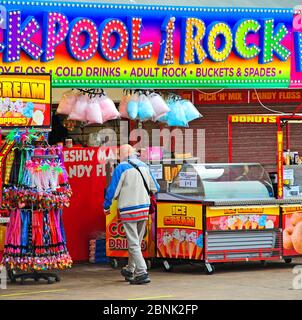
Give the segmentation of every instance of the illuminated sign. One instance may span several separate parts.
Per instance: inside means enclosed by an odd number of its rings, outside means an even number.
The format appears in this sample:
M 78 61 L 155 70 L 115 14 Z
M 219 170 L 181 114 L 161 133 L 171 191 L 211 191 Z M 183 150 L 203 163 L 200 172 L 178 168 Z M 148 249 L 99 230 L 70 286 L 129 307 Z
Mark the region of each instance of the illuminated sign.
M 222 87 L 256 88 L 266 87 L 287 88 L 291 86 L 302 86 L 301 78 L 302 66 L 301 50 L 302 44 L 301 31 L 293 27 L 294 9 L 236 8 L 187 7 L 172 6 L 86 3 L 50 1 L 8 1 L 2 0 L 0 4 L 4 8 L 3 25 L 0 31 L 1 72 L 23 72 L 38 73 L 51 72 L 54 87 L 94 86 L 113 87 L 159 87 L 180 87 Z

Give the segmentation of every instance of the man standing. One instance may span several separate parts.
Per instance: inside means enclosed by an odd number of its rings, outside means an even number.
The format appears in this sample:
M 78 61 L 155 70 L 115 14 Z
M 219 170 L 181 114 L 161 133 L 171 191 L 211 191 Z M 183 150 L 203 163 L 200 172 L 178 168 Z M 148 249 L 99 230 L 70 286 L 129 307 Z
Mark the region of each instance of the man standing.
M 129 251 L 128 265 L 121 270 L 121 273 L 130 284 L 142 284 L 149 283 L 150 279 L 147 270 L 147 266 L 142 254 L 141 245 L 145 232 L 149 213 L 150 201 L 150 197 L 146 188 L 147 186 L 150 191 L 154 193 L 159 191 L 159 186 L 150 171 L 147 165 L 138 159 L 134 148 L 129 145 L 122 145 L 120 148 L 120 163 L 114 170 L 111 182 L 106 192 L 104 204 L 104 213 L 109 215 L 111 203 L 113 199 L 117 199 L 120 218 L 123 224 L 128 242 L 128 253 Z

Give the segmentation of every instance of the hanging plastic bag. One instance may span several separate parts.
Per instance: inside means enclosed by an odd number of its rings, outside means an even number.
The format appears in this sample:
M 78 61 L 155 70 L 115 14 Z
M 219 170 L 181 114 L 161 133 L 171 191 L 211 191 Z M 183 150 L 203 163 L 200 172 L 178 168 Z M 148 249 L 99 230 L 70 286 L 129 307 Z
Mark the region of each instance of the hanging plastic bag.
M 138 117 L 140 121 L 145 121 L 153 118 L 154 112 L 152 105 L 149 99 L 145 94 L 141 94 L 139 97 L 138 104 Z
M 167 124 L 170 126 L 174 126 L 187 127 L 188 125 L 188 123 L 183 106 L 182 105 L 178 99 L 177 101 L 173 101 L 169 106 L 171 110 L 167 115 Z
M 98 99 L 94 98 L 88 102 L 88 103 L 86 111 L 86 119 L 90 125 L 91 124 L 95 123 L 98 124 L 102 124 L 103 122 L 102 111 L 101 111 Z
M 152 105 L 154 111 L 153 120 L 156 121 L 158 120 L 170 111 L 170 110 L 167 104 L 164 100 L 160 95 L 156 93 L 153 93 L 149 95 L 149 98 Z
M 102 113 L 103 121 L 104 122 L 115 119 L 120 118 L 120 114 L 116 108 L 116 107 L 113 101 L 108 96 L 104 95 L 100 98 L 99 99 L 99 105 Z
M 184 110 L 186 116 L 187 122 L 189 122 L 201 117 L 203 117 L 202 116 L 197 109 L 192 103 L 191 101 L 187 100 L 183 100 L 182 99 L 181 104 Z
M 129 92 L 127 92 L 122 98 L 119 105 L 119 111 L 122 118 L 126 118 L 129 119 L 129 117 L 127 111 L 127 107 L 129 100 L 130 102 L 131 96 Z
M 168 119 L 168 114 L 170 111 L 169 112 L 165 114 L 159 118 L 158 117 L 157 121 L 165 123 L 167 123 Z
M 138 114 L 138 95 L 135 93 L 134 95 L 133 93 L 127 105 L 127 111 L 129 118 L 133 120 L 137 118 Z
M 58 114 L 62 114 L 69 115 L 72 111 L 73 108 L 76 103 L 77 99 L 79 96 L 77 93 L 72 90 L 71 90 L 64 93 L 62 98 L 58 106 L 57 112 Z
M 73 107 L 68 119 L 73 120 L 82 121 L 86 121 L 86 113 L 89 100 L 88 96 L 84 95 L 80 95 L 82 96 L 79 96 L 74 106 Z

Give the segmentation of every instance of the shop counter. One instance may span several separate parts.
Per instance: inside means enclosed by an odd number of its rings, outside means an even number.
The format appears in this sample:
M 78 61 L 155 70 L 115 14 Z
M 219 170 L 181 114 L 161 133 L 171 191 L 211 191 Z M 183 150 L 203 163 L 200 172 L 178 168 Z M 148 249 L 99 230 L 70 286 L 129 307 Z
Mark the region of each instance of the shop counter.
M 165 269 L 170 269 L 173 261 L 180 260 L 192 261 L 205 263 L 207 273 L 212 273 L 214 269 L 211 263 L 221 262 L 278 260 L 283 259 L 288 262 L 290 258 L 301 254 L 299 243 L 302 243 L 302 233 L 294 232 L 297 239 L 293 239 L 296 245 L 282 242 L 282 235 L 296 227 L 302 216 L 302 198 L 275 199 L 270 177 L 262 166 L 256 163 L 248 164 L 184 164 L 178 174 L 168 188 L 167 192 L 158 194 L 158 209 L 156 221 L 156 257 L 164 260 Z

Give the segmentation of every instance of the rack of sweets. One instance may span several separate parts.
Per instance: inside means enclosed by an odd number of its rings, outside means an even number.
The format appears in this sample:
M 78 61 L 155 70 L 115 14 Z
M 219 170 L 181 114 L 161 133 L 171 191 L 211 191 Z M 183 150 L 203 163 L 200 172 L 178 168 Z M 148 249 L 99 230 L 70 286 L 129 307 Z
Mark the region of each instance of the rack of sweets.
M 10 220 L 7 226 L 3 256 L 1 264 L 6 266 L 11 281 L 15 282 L 17 278 L 21 278 L 21 283 L 30 278 L 35 280 L 44 279 L 51 283 L 60 279 L 57 274 L 44 271 L 65 269 L 71 267 L 72 261 L 67 249 L 62 217 L 63 208 L 68 206 L 72 192 L 68 183 L 66 170 L 63 163 L 62 148 L 49 146 L 44 138 L 33 130 L 26 130 L 22 133 L 17 129 L 9 133 L 6 139 L 13 142 L 14 146 L 6 158 L 3 173 L 2 208 L 8 212 Z
M 106 257 L 106 239 L 93 239 L 89 241 L 89 262 L 92 263 L 109 263 L 110 261 L 108 257 Z

